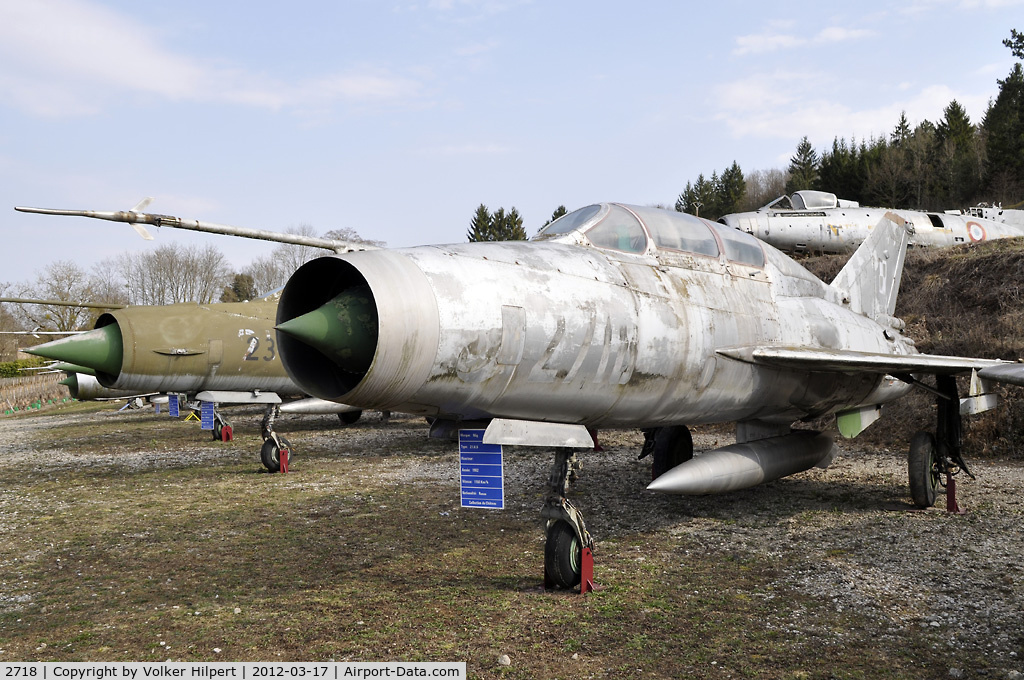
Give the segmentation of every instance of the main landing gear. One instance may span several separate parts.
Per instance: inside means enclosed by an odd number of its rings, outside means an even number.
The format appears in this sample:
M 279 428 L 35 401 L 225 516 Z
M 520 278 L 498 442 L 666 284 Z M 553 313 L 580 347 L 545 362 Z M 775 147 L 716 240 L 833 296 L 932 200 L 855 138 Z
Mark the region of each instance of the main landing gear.
M 694 450 L 692 435 L 686 426 L 664 426 L 642 430 L 645 438 L 638 460 L 653 454 L 652 469 L 652 481 L 669 470 L 684 462 L 692 459 Z
M 918 508 L 928 508 L 934 506 L 938 486 L 942 483 L 946 488 L 948 512 L 960 512 L 956 499 L 956 485 L 954 476 L 962 470 L 974 480 L 974 475 L 969 471 L 962 457 L 962 431 L 959 396 L 954 376 L 938 375 L 936 379 L 937 411 L 937 425 L 935 434 L 925 431 L 918 432 L 912 439 L 908 458 L 909 485 L 913 502 Z
M 212 440 L 225 442 L 233 440 L 233 428 L 218 410 L 214 409 L 214 427 L 212 431 Z
M 593 539 L 587 530 L 581 513 L 566 498 L 569 486 L 577 477 L 581 465 L 573 449 L 557 449 L 549 480 L 550 490 L 541 514 L 546 519 L 545 570 L 545 587 L 570 589 L 580 584 L 580 593 L 584 594 L 595 589 L 593 581 Z

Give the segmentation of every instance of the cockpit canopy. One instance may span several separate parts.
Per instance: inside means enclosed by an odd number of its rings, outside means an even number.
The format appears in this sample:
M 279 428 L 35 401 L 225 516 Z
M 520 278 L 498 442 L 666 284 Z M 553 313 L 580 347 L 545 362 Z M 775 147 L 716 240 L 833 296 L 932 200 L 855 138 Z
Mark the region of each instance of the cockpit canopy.
M 762 209 L 787 211 L 792 210 L 802 211 L 859 207 L 858 202 L 839 198 L 833 193 L 809 190 L 795 191 L 792 196 L 781 196 L 770 203 Z
M 569 213 L 546 226 L 533 240 L 544 240 L 574 233 L 595 247 L 637 254 L 647 253 L 650 245 L 660 251 L 676 251 L 717 258 L 724 254 L 726 260 L 758 267 L 764 266 L 765 258 L 759 241 L 748 234 L 731 229 L 720 229 L 709 223 L 691 215 L 662 209 L 602 203 L 588 206 Z

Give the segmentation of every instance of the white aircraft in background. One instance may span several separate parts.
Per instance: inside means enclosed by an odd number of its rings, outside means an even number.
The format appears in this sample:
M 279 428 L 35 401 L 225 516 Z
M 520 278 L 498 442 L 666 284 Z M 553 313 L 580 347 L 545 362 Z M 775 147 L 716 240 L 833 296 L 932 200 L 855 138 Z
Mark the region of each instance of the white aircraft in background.
M 886 213 L 891 210 L 912 226 L 914 233 L 910 240 L 909 247 L 945 247 L 1004 238 L 1024 237 L 1024 227 L 957 211 L 943 213 L 863 207 L 856 202 L 837 198 L 833 193 L 805 190 L 796 192 L 791 196 L 782 196 L 757 211 L 728 214 L 719 219 L 720 223 L 752 235 L 784 251 L 820 253 L 851 253 L 864 241 Z

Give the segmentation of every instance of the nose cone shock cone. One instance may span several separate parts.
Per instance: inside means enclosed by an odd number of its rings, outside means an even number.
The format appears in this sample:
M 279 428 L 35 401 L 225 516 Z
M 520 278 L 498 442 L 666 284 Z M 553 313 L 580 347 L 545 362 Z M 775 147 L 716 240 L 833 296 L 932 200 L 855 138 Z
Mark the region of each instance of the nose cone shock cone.
M 75 373 L 70 373 L 66 378 L 60 381 L 60 384 L 64 385 L 68 388 L 70 396 L 75 399 L 78 399 L 79 388 L 78 375 Z
M 371 364 L 376 350 L 378 335 L 378 317 L 375 303 L 369 288 L 364 285 L 343 292 L 317 309 L 284 322 L 276 326 L 278 330 L 316 349 L 329 358 L 343 370 L 355 373 L 365 372 Z
M 74 374 L 81 374 L 95 376 L 95 370 L 81 365 L 60 362 L 51 366 L 53 370 L 63 371 Z
M 119 374 L 122 366 L 123 350 L 121 332 L 115 323 L 80 334 L 43 344 L 24 350 L 31 354 L 87 367 L 103 373 L 115 376 Z

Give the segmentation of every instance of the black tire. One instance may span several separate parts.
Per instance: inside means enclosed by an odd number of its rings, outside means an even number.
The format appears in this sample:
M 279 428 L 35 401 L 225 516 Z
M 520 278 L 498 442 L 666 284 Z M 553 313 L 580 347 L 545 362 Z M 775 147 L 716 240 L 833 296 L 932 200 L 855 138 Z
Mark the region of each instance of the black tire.
M 268 472 L 276 473 L 280 471 L 280 451 L 273 438 L 267 438 L 264 442 L 261 448 L 261 461 Z M 291 454 L 291 446 L 287 439 L 280 437 L 281 444 L 288 449 Z
M 909 485 L 913 503 L 920 508 L 928 508 L 934 506 L 940 474 L 936 460 L 936 449 L 934 436 L 930 432 L 922 431 L 916 434 L 912 440 L 908 460 Z
M 652 471 L 652 480 L 678 465 L 693 458 L 693 442 L 691 433 L 686 426 L 668 426 L 659 428 L 654 434 L 654 441 Z
M 572 589 L 581 582 L 582 547 L 579 538 L 570 523 L 564 520 L 559 520 L 549 529 L 545 546 L 545 562 L 546 572 L 549 578 L 556 587 L 566 589 Z
M 361 410 L 357 411 L 353 411 L 336 414 L 343 425 L 352 425 L 360 419 L 362 412 Z
M 214 441 L 220 441 L 222 436 L 222 425 L 219 421 L 215 421 L 213 429 L 211 433 Z

